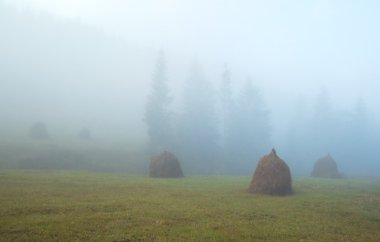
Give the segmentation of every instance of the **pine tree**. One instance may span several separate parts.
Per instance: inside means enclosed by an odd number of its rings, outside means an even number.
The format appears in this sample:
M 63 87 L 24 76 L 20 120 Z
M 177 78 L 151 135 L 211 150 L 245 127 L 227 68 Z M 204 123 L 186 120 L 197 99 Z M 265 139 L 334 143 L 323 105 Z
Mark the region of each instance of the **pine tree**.
M 33 124 L 29 131 L 29 136 L 34 139 L 41 140 L 49 139 L 49 137 L 50 137 L 46 127 L 45 123 L 41 122 L 36 122 L 38 123 Z
M 365 156 L 365 162 L 368 162 L 376 156 L 374 153 L 377 145 L 375 141 L 374 137 L 371 131 L 374 129 L 371 124 L 367 109 L 366 104 L 363 99 L 359 98 L 357 102 L 352 113 L 351 124 L 346 132 L 345 142 L 347 147 L 349 147 L 347 152 L 350 156 L 349 159 L 357 164 L 350 164 L 351 166 L 356 167 L 360 166 L 364 161 L 362 160 Z
M 307 104 L 307 100 L 303 97 L 301 97 L 295 102 L 294 112 L 291 118 L 288 132 L 283 144 L 282 145 L 284 152 L 282 152 L 287 158 L 290 166 L 292 166 L 292 172 L 298 175 L 309 175 L 311 168 L 306 165 L 305 160 L 310 159 L 308 150 L 310 149 L 310 144 L 307 143 L 310 139 L 309 134 L 309 124 L 310 120 L 309 113 L 309 108 Z
M 233 116 L 231 123 L 229 138 L 231 151 L 231 158 L 229 159 L 235 163 L 240 161 L 240 164 L 233 165 L 236 167 L 241 167 L 241 165 L 250 165 L 253 170 L 254 166 L 254 162 L 258 160 L 266 151 L 270 149 L 271 126 L 270 123 L 269 112 L 265 107 L 264 103 L 259 93 L 259 90 L 252 85 L 252 81 L 248 79 L 239 96 L 236 103 L 236 106 L 233 111 Z M 246 171 L 246 169 L 242 170 L 237 169 L 236 172 L 241 173 Z
M 216 169 L 215 165 L 218 150 L 217 147 L 217 127 L 218 127 L 217 123 L 213 93 L 209 85 L 205 79 L 199 63 L 195 62 L 190 71 L 183 93 L 183 108 L 179 124 L 178 137 L 177 141 L 182 158 L 185 160 L 185 166 L 187 165 L 193 172 L 202 173 L 206 173 Z
M 145 121 L 148 127 L 149 143 L 149 152 L 156 152 L 163 149 L 169 149 L 171 145 L 171 127 L 169 106 L 171 102 L 171 99 L 169 95 L 169 89 L 167 83 L 167 77 L 166 62 L 164 53 L 161 51 L 158 58 L 152 80 L 152 90 L 147 102 L 146 107 L 145 117 Z
M 343 128 L 336 122 L 340 122 L 333 111 L 329 93 L 326 89 L 322 89 L 317 97 L 315 108 L 315 112 L 310 124 L 310 132 L 309 136 L 310 142 L 310 154 L 315 158 L 320 156 L 329 152 L 334 152 L 335 148 L 335 145 L 337 138 L 339 141 L 340 131 Z
M 228 130 L 230 126 L 233 103 L 231 85 L 231 74 L 229 70 L 227 65 L 225 63 L 224 68 L 224 70 L 222 75 L 220 91 L 220 107 L 221 105 L 220 112 L 220 134 L 221 142 L 222 146 L 226 149 L 227 139 Z

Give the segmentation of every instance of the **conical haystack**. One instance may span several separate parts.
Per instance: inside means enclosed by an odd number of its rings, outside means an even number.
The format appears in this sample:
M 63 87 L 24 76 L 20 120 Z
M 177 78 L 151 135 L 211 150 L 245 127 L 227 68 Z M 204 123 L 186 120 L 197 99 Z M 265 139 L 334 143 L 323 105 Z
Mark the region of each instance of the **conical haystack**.
M 165 151 L 160 154 L 152 157 L 149 168 L 149 177 L 168 178 L 174 178 L 183 177 L 183 173 L 179 162 L 176 156 L 168 151 Z
M 277 156 L 276 152 L 273 148 L 271 153 L 262 157 L 258 163 L 248 190 L 248 191 L 253 193 L 273 195 L 278 195 L 282 196 L 292 194 L 292 181 L 290 171 L 288 166 L 282 159 Z
M 341 178 L 341 175 L 339 174 L 337 165 L 334 159 L 328 153 L 328 155 L 319 159 L 315 162 L 313 171 L 312 172 L 312 176 L 314 177 L 327 178 Z

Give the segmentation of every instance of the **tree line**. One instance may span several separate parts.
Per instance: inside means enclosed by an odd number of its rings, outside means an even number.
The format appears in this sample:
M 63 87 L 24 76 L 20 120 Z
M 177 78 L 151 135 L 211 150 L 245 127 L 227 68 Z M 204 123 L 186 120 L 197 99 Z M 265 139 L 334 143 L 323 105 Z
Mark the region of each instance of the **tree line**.
M 156 65 L 152 80 L 152 89 L 146 105 L 145 119 L 148 128 L 149 142 L 148 151 L 153 154 L 162 150 L 171 150 L 179 156 L 188 171 L 200 173 L 218 172 L 222 173 L 226 172 L 239 174 L 245 171 L 244 166 L 250 164 L 271 147 L 271 128 L 269 115 L 258 89 L 254 87 L 252 81 L 248 79 L 235 100 L 232 95 L 230 73 L 226 65 L 220 79 L 220 87 L 218 92 L 214 91 L 206 79 L 201 66 L 197 61 L 193 63 L 188 74 L 182 95 L 180 111 L 175 113 L 169 108 L 172 101 L 168 84 L 166 63 L 164 53 L 161 52 Z
M 213 173 L 246 174 L 251 173 L 258 159 L 276 145 L 287 160 L 295 173 L 305 175 L 311 171 L 313 161 L 329 152 L 333 154 L 347 171 L 356 171 L 366 165 L 370 167 L 380 167 L 375 157 L 379 157 L 377 146 L 379 142 L 378 127 L 371 117 L 363 99 L 359 99 L 355 107 L 349 111 L 340 110 L 333 107 L 328 91 L 324 88 L 317 97 L 313 107 L 306 107 L 306 101 L 301 99 L 296 106 L 294 114 L 285 136 L 281 141 L 273 139 L 273 132 L 269 109 L 267 108 L 259 89 L 255 87 L 252 80 L 248 78 L 235 97 L 232 93 L 232 83 L 230 71 L 226 65 L 220 76 L 218 91 L 214 91 L 210 84 L 206 79 L 202 68 L 199 62 L 193 62 L 183 89 L 179 110 L 175 112 L 171 109 L 172 100 L 168 81 L 165 54 L 161 52 L 157 61 L 152 80 L 152 88 L 146 104 L 145 120 L 149 136 L 148 153 L 154 154 L 163 150 L 169 150 L 177 154 L 181 160 L 186 170 L 192 173 Z

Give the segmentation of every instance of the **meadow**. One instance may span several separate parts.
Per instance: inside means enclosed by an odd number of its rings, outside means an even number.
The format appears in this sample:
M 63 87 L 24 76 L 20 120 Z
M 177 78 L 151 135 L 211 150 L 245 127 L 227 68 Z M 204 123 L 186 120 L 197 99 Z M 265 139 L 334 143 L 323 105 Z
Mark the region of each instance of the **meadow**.
M 192 176 L 181 179 L 155 179 L 144 176 L 118 173 L 49 170 L 1 170 L 0 175 L 0 241 L 367 241 L 380 241 L 380 179 L 339 179 L 294 178 L 293 187 L 295 192 L 293 196 L 279 197 L 263 196 L 247 193 L 246 190 L 251 178 L 247 176 Z

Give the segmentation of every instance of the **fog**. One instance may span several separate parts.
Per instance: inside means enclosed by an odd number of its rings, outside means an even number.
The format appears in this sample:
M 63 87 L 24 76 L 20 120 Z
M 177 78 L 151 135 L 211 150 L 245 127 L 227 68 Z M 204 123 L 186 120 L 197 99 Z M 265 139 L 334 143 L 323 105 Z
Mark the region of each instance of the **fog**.
M 165 1 L 76 0 L 65 1 L 31 0 L 0 0 L 0 153 L 1 167 L 40 168 L 71 168 L 92 169 L 92 161 L 97 167 L 93 169 L 139 172 L 145 172 L 151 155 L 166 149 L 176 154 L 183 163 L 185 174 L 251 174 L 259 158 L 274 147 L 296 175 L 309 175 L 315 160 L 329 153 L 335 158 L 342 173 L 348 176 L 379 176 L 380 106 L 378 95 L 380 88 L 380 32 L 378 28 L 380 3 L 376 1 L 311 0 L 306 2 L 273 0 L 263 1 Z

